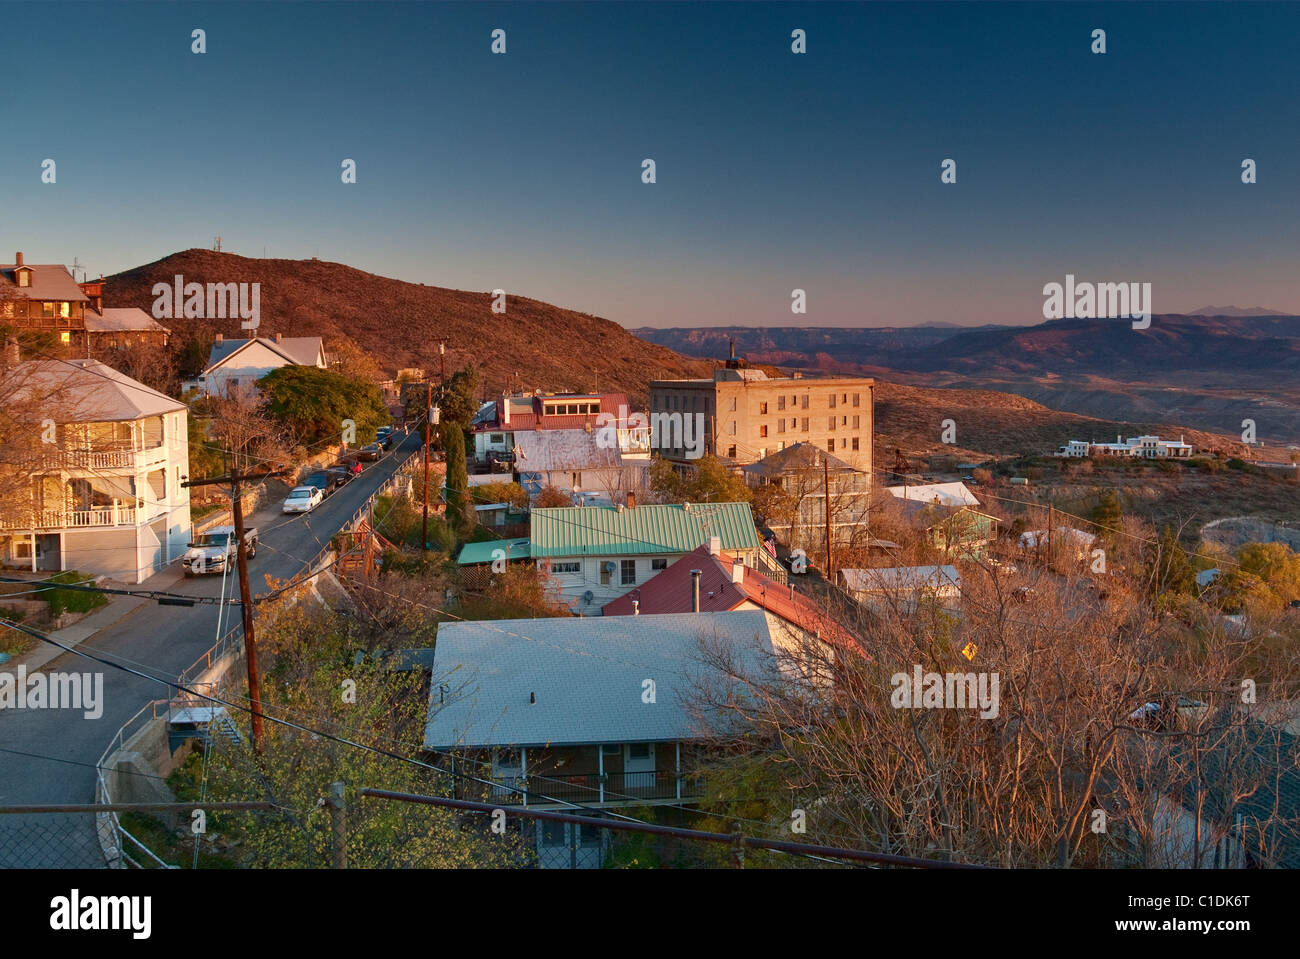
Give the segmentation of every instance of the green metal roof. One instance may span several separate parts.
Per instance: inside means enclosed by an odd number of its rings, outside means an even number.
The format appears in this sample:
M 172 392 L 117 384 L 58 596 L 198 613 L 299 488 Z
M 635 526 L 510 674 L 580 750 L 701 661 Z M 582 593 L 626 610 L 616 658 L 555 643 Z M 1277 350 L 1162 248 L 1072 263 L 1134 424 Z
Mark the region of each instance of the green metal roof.
M 457 560 L 458 565 L 466 565 L 493 562 L 493 552 L 498 549 L 502 550 L 509 561 L 530 558 L 529 539 L 513 539 L 511 540 L 493 540 L 467 543 L 462 549 Z
M 749 505 L 745 503 L 693 503 L 687 504 L 638 505 L 631 509 L 594 506 L 532 509 L 530 528 L 533 558 L 597 555 L 685 553 L 708 543 L 711 536 L 720 536 L 722 550 L 757 550 L 761 545 Z

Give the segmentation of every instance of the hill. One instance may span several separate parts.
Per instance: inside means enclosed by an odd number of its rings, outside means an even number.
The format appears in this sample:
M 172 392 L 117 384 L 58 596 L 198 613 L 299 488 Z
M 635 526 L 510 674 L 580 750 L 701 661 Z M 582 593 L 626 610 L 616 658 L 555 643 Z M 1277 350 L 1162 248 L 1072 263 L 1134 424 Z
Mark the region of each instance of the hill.
M 261 335 L 322 336 L 327 341 L 348 340 L 372 356 L 389 375 L 404 367 L 420 367 L 437 373 L 439 341 L 447 343 L 447 372 L 471 363 L 479 367 L 484 388 L 562 389 L 624 391 L 635 401 L 645 401 L 648 379 L 707 375 L 712 366 L 634 337 L 616 323 L 521 296 L 509 295 L 505 314 L 493 314 L 491 293 L 438 288 L 375 275 L 338 263 L 315 260 L 257 259 L 193 248 L 107 278 L 106 306 L 136 306 L 150 313 L 155 298 L 151 292 L 155 283 L 172 284 L 177 273 L 188 282 L 260 282 Z M 238 320 L 164 320 L 175 336 L 210 343 L 215 333 L 243 338 Z

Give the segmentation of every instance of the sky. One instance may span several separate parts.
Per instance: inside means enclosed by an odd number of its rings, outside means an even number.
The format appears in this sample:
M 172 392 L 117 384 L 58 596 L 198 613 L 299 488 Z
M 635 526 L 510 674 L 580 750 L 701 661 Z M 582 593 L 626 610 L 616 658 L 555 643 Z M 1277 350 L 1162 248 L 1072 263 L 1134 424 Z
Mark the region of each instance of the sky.
M 222 238 L 222 249 L 249 257 L 318 258 L 417 283 L 524 295 L 608 318 L 627 327 L 1042 323 L 1043 285 L 1066 280 L 1151 283 L 1154 313 L 1232 304 L 1300 313 L 1295 267 L 1300 191 L 1300 5 L 1294 4 L 267 3 L 5 3 L 0 45 L 0 261 L 79 262 L 90 275 L 113 273 Z M 1244 158 L 1256 160 L 1258 183 L 1240 182 Z M 957 183 L 941 183 L 941 161 L 955 159 Z M 341 183 L 342 160 L 356 160 L 356 184 Z M 792 290 L 806 291 L 807 313 L 791 313 Z M 1106 30 L 1106 54 L 1091 53 L 1093 29 Z M 806 30 L 807 53 L 791 52 L 793 29 Z M 191 52 L 193 29 L 206 30 L 206 54 Z M 506 30 L 506 54 L 490 52 L 495 28 Z M 56 160 L 56 183 L 40 182 L 44 159 Z M 644 158 L 655 160 L 656 183 L 641 182 Z

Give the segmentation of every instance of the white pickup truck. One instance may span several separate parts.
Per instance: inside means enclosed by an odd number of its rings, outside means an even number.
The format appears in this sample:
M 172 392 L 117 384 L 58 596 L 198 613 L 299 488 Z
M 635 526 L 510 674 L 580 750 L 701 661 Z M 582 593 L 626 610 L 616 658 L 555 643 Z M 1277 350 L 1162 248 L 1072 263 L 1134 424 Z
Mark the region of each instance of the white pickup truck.
M 234 526 L 217 526 L 200 535 L 189 544 L 189 548 L 182 558 L 182 564 L 185 576 L 207 573 L 220 573 L 235 567 L 237 553 L 237 542 Z M 256 528 L 246 529 L 244 539 L 247 557 L 251 560 L 256 554 L 259 534 Z

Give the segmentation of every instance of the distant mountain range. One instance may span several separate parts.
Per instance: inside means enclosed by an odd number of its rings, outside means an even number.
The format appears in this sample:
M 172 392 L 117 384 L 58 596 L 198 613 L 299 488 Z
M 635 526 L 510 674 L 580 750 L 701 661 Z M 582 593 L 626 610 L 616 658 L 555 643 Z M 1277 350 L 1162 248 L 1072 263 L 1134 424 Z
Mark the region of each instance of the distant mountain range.
M 633 336 L 617 323 L 513 294 L 507 296 L 505 313 L 493 313 L 491 293 L 446 289 L 379 276 L 337 263 L 314 260 L 255 259 L 193 248 L 107 278 L 106 306 L 134 306 L 151 311 L 154 283 L 171 284 L 178 273 L 188 282 L 260 282 L 261 320 L 258 335 L 321 336 L 327 340 L 349 340 L 368 353 L 390 374 L 403 367 L 420 367 L 437 373 L 439 341 L 446 341 L 448 374 L 469 363 L 479 366 L 484 387 L 494 390 L 505 388 L 624 392 L 643 402 L 649 379 L 709 375 L 711 364 L 693 360 Z M 247 337 L 238 320 L 177 319 L 164 321 L 176 337 L 209 343 L 218 331 L 229 337 Z
M 1282 311 L 1272 310 L 1256 307 L 1241 308 L 1234 306 L 1217 307 L 1212 305 L 1192 311 L 1188 315 L 1217 316 L 1270 316 L 1287 315 Z

